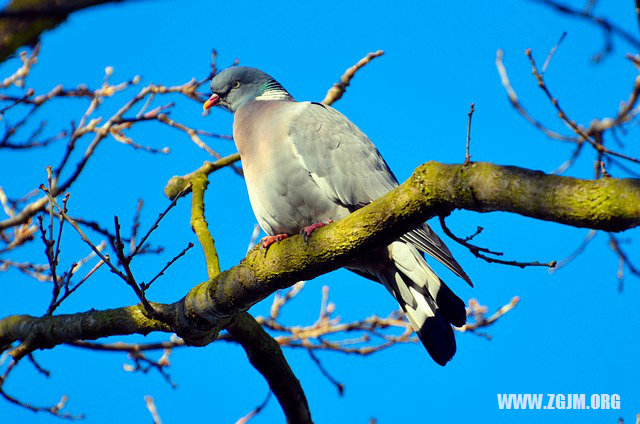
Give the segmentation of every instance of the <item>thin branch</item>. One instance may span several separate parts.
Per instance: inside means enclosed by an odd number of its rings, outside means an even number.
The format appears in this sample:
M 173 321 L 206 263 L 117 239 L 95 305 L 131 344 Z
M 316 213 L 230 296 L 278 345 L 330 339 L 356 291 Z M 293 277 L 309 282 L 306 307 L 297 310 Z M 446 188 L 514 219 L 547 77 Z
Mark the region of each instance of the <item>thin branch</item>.
M 50 371 L 43 368 L 35 359 L 33 355 L 34 354 L 28 354 L 27 357 L 29 361 L 34 367 L 38 372 L 46 377 L 50 377 L 51 373 Z
M 246 415 L 237 420 L 235 424 L 245 424 L 260 413 L 267 405 L 272 396 L 272 392 L 273 391 L 269 390 L 264 400 L 255 408 Z
M 207 161 L 198 169 L 184 176 L 175 176 L 170 179 L 164 189 L 165 196 L 174 200 L 191 192 L 191 179 L 195 176 L 201 174 L 209 175 L 214 172 L 220 169 L 231 166 L 240 160 L 240 155 L 235 153 L 214 162 Z
M 56 417 L 71 420 L 77 420 L 85 417 L 82 415 L 73 415 L 68 412 L 63 413 L 62 410 L 66 405 L 68 399 L 68 395 L 63 395 L 57 404 L 49 406 L 36 406 L 32 404 L 24 402 L 11 395 L 6 392 L 5 387 L 6 382 L 9 375 L 16 365 L 17 361 L 13 360 L 8 367 L 4 374 L 0 378 L 0 396 L 9 402 L 15 405 L 36 413 L 47 413 Z
M 575 163 L 581 152 L 585 144 L 584 142 L 578 142 L 571 156 L 557 168 L 550 173 L 552 174 L 559 175 L 565 172 Z
M 169 374 L 166 369 L 170 364 L 169 359 L 168 359 L 172 349 L 164 349 L 163 355 L 157 360 L 148 359 L 141 351 L 133 351 L 129 353 L 129 358 L 133 361 L 135 365 L 127 364 L 122 365 L 125 372 L 141 372 L 146 375 L 151 370 L 155 370 L 162 376 L 166 383 L 170 385 L 174 389 L 178 387 Z
M 189 242 L 187 246 L 177 255 L 172 259 L 163 267 L 161 271 L 156 274 L 148 283 L 141 283 L 141 290 L 145 291 L 152 285 L 154 281 L 158 279 L 160 276 L 164 275 L 164 272 L 176 261 L 181 257 L 190 249 L 195 245 L 193 243 Z
M 67 343 L 69 345 L 89 350 L 113 352 L 138 352 L 152 350 L 156 350 L 173 349 L 177 347 L 183 347 L 187 346 L 183 340 L 174 335 L 170 341 L 166 341 L 154 343 L 134 344 L 129 343 L 117 342 L 109 344 L 103 343 L 89 342 L 81 340 L 72 341 Z
M 523 268 L 531 266 L 540 266 L 552 268 L 556 267 L 556 260 L 545 263 L 541 263 L 537 261 L 528 262 L 514 261 L 508 261 L 484 255 L 482 252 L 493 255 L 502 256 L 503 252 L 492 251 L 486 248 L 474 245 L 468 242 L 468 238 L 460 238 L 453 234 L 446 224 L 443 216 L 439 216 L 440 223 L 445 233 L 453 240 L 467 248 L 473 255 L 490 263 L 494 263 L 519 267 Z M 477 233 L 470 237 L 474 237 Z
M 114 219 L 116 238 L 115 249 L 117 256 L 121 264 L 125 271 L 125 278 L 123 278 L 126 284 L 130 286 L 143 305 L 144 309 L 149 315 L 154 316 L 155 312 L 153 307 L 146 298 L 144 290 L 141 287 L 137 282 L 130 267 L 131 257 L 127 257 L 124 251 L 124 244 L 120 236 L 120 225 L 117 215 Z
M 130 245 L 128 250 L 133 251 L 136 246 L 135 240 L 137 236 L 140 226 L 140 217 L 144 202 L 140 197 L 137 202 L 136 210 L 134 216 L 131 229 L 131 234 L 129 242 Z
M 524 108 L 511 84 L 505 67 L 503 63 L 503 52 L 500 48 L 496 54 L 496 67 L 501 78 L 501 82 L 507 93 L 508 99 L 514 109 L 519 113 L 532 125 L 542 132 L 548 137 L 556 140 L 568 142 L 578 142 L 578 139 L 574 137 L 568 137 L 562 134 L 552 130 L 537 120 Z
M 401 343 L 417 343 L 409 322 L 401 318 L 403 314 L 401 311 L 395 311 L 385 318 L 374 316 L 346 323 L 341 323 L 339 317 L 335 317 L 336 311 L 335 305 L 321 307 L 323 319 L 316 320 L 311 326 L 286 325 L 276 321 L 282 306 L 294 299 L 304 286 L 301 282 L 292 287 L 285 296 L 276 295 L 272 304 L 270 317 L 257 317 L 256 321 L 267 330 L 280 334 L 274 338 L 283 347 L 303 349 L 309 351 L 323 350 L 349 354 L 368 355 Z M 186 346 L 185 342 L 173 334 L 170 341 L 151 343 L 126 343 L 118 342 L 109 344 L 81 341 L 75 341 L 68 344 L 91 350 L 134 353 L 150 350 L 170 349 Z M 491 325 L 511 308 L 505 305 L 491 318 L 487 319 L 488 308 L 480 305 L 475 299 L 471 299 L 467 315 L 475 320 L 466 327 L 456 328 L 460 332 L 470 332 L 487 337 L 484 333 L 480 334 L 478 330 Z M 228 333 L 219 336 L 217 340 L 238 341 Z M 323 305 L 327 304 L 327 291 L 323 289 Z M 382 333 L 387 330 L 400 330 L 400 334 Z M 345 338 L 352 333 L 358 334 L 357 338 Z M 332 341 L 328 342 L 324 336 L 332 336 Z M 372 344 L 372 338 L 380 342 Z
M 567 257 L 558 262 L 555 268 L 549 270 L 550 273 L 556 272 L 556 271 L 565 266 L 572 261 L 582 253 L 586 248 L 589 243 L 593 238 L 597 232 L 596 230 L 590 230 L 585 238 L 575 251 L 573 252 Z
M 613 51 L 612 36 L 615 35 L 621 38 L 631 45 L 636 49 L 640 50 L 640 40 L 635 36 L 626 30 L 612 23 L 608 20 L 602 17 L 594 15 L 590 8 L 580 9 L 575 8 L 555 0 L 533 0 L 533 1 L 550 7 L 563 14 L 588 21 L 598 26 L 603 30 L 605 41 L 604 46 L 600 52 L 594 55 L 593 59 L 596 63 L 601 60 L 608 54 Z
M 53 305 L 52 311 L 54 310 L 68 297 L 72 294 L 92 275 L 106 262 L 100 260 L 75 286 L 69 289 L 69 284 L 65 284 L 65 291 L 58 301 Z M 108 259 L 108 255 L 104 255 L 107 257 Z
M 470 110 L 468 114 L 467 133 L 466 144 L 465 155 L 465 159 L 464 164 L 466 165 L 470 163 L 471 156 L 470 153 L 470 149 L 471 127 L 471 123 L 473 114 L 475 110 L 474 105 L 474 103 L 471 103 Z
M 313 350 L 308 350 L 309 355 L 312 360 L 318 368 L 323 375 L 335 386 L 337 391 L 340 396 L 344 396 L 344 384 L 338 381 L 328 372 L 319 359 Z
M 200 148 L 206 151 L 210 155 L 220 160 L 222 157 L 219 153 L 210 148 L 198 135 L 197 131 L 193 129 L 170 118 L 165 114 L 158 114 L 156 118 L 158 121 L 186 133 L 195 144 Z
M 24 82 L 26 77 L 29 73 L 32 67 L 37 61 L 37 57 L 40 51 L 40 44 L 36 44 L 29 54 L 23 52 L 19 55 L 22 65 L 19 69 L 10 76 L 4 79 L 0 84 L 0 88 L 6 88 L 12 85 L 20 88 L 24 86 Z
M 601 141 L 601 133 L 590 134 L 582 127 L 568 116 L 560 105 L 558 99 L 553 96 L 544 80 L 544 76 L 539 72 L 532 54 L 531 49 L 527 49 L 525 52 L 529 59 L 532 67 L 532 72 L 538 83 L 538 85 L 558 112 L 559 118 L 573 131 L 582 139 L 586 141 L 594 147 L 598 153 L 604 155 L 604 154 L 611 155 L 639 164 L 640 164 L 640 160 L 638 159 L 609 149 L 604 146 Z M 593 138 L 597 135 L 598 139 Z
M 144 398 L 146 406 L 152 416 L 154 424 L 162 424 L 162 421 L 157 409 L 154 399 L 152 396 L 146 395 Z
M 45 95 L 25 99 L 24 102 L 35 106 L 26 116 L 31 116 L 33 110 L 51 99 L 61 97 L 81 97 L 91 99 L 91 104 L 83 116 L 79 125 L 73 129 L 66 151 L 60 163 L 54 170 L 54 186 L 51 192 L 54 198 L 68 189 L 77 179 L 83 171 L 88 160 L 95 152 L 100 143 L 110 134 L 122 142 L 124 136 L 123 131 L 133 124 L 132 120 L 124 117 L 127 112 L 140 101 L 145 100 L 151 95 L 178 93 L 197 102 L 202 102 L 202 94 L 196 92 L 203 82 L 199 82 L 194 79 L 184 84 L 177 86 L 166 86 L 150 84 L 142 89 L 111 116 L 106 122 L 102 123 L 102 118 L 95 118 L 86 122 L 91 114 L 97 107 L 103 97 L 109 97 L 131 85 L 139 83 L 141 77 L 135 77 L 129 81 L 116 85 L 111 85 L 107 79 L 99 90 L 90 90 L 85 86 L 80 86 L 73 90 L 65 90 L 62 86 L 58 86 Z M 0 222 L 0 230 L 22 224 L 38 212 L 44 209 L 48 201 L 46 196 L 29 203 L 20 211 L 10 218 Z M 75 168 L 62 183 L 58 183 L 57 179 L 66 165 L 77 140 L 86 134 L 94 134 L 93 140 L 89 144 L 81 158 L 76 164 Z M 0 95 L 0 100 L 4 99 L 16 101 L 20 100 Z M 143 116 L 140 120 L 148 119 Z
M 247 249 L 246 253 L 247 253 L 255 247 L 257 240 L 261 230 L 260 226 L 258 224 L 254 224 L 253 230 L 250 239 Z
M 158 228 L 160 222 L 177 203 L 180 196 L 173 199 L 163 212 L 159 214 L 155 222 L 154 223 L 145 234 L 141 240 L 135 248 L 127 257 L 129 260 L 135 256 L 140 252 L 146 241 L 154 230 Z
M 623 290 L 624 282 L 624 273 L 625 267 L 628 268 L 631 273 L 640 279 L 640 268 L 637 268 L 631 261 L 625 251 L 621 248 L 620 244 L 620 240 L 613 234 L 609 233 L 609 247 L 615 252 L 618 257 L 618 269 L 617 276 L 619 284 L 618 285 L 618 289 L 620 292 Z
M 339 80 L 328 91 L 321 103 L 328 105 L 331 105 L 340 99 L 345 92 L 356 72 L 375 58 L 383 55 L 385 51 L 379 50 L 377 51 L 368 53 L 365 57 L 360 60 L 353 66 L 346 70 Z
M 557 42 L 550 51 L 543 65 L 541 72 L 544 74 L 552 58 L 559 46 L 563 41 L 565 38 L 568 32 L 564 31 Z
M 48 190 L 42 184 L 39 188 L 47 194 L 48 198 L 51 203 L 58 211 L 63 218 L 72 225 L 81 238 L 102 260 L 105 263 L 110 267 L 111 271 L 117 275 L 124 280 L 127 281 L 127 277 L 111 263 L 107 257 L 101 253 L 97 246 L 93 244 L 83 231 L 80 228 L 66 213 L 58 204 L 54 198 Z
M 52 280 L 50 274 L 45 274 L 49 269 L 49 265 L 40 264 L 36 264 L 29 262 L 17 262 L 0 258 L 0 271 L 5 271 L 11 267 L 15 268 L 25 274 L 39 281 L 44 282 L 48 282 Z

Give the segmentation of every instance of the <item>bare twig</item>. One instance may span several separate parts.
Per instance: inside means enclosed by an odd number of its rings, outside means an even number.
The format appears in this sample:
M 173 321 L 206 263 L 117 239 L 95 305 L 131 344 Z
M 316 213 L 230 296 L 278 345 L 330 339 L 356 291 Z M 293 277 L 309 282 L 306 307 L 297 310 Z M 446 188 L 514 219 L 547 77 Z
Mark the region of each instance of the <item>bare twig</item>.
M 116 242 L 114 247 L 118 258 L 125 271 L 125 276 L 123 279 L 126 284 L 130 286 L 143 305 L 145 312 L 152 316 L 155 316 L 155 310 L 146 298 L 145 292 L 137 282 L 130 267 L 131 257 L 128 257 L 124 252 L 124 244 L 121 239 L 120 234 L 120 225 L 117 215 L 114 219 L 116 238 Z
M 590 230 L 587 235 L 583 241 L 574 252 L 573 252 L 567 257 L 559 261 L 555 267 L 549 270 L 550 274 L 554 272 L 565 266 L 572 261 L 582 253 L 586 248 L 589 243 L 593 238 L 597 232 L 596 230 Z
M 309 355 L 312 360 L 318 368 L 323 375 L 335 386 L 340 396 L 344 396 L 344 384 L 338 381 L 328 372 L 319 359 L 313 350 L 308 350 Z
M 580 154 L 584 145 L 586 145 L 582 142 L 577 142 L 574 151 L 570 157 L 557 168 L 550 173 L 558 175 L 563 173 L 569 169 L 575 162 Z
M 270 311 L 270 318 L 273 320 L 277 319 L 280 313 L 281 308 L 287 303 L 300 293 L 300 291 L 305 287 L 305 281 L 300 281 L 287 290 L 284 296 L 281 296 L 279 292 L 276 292 Z
M 49 406 L 36 406 L 32 404 L 24 402 L 7 393 L 5 389 L 5 385 L 8 377 L 17 364 L 17 360 L 12 360 L 4 374 L 0 378 L 0 396 L 9 402 L 13 404 L 31 411 L 35 413 L 43 412 L 61 418 L 71 420 L 75 420 L 84 418 L 84 415 L 73 415 L 68 412 L 63 413 L 62 410 L 65 406 L 69 396 L 63 395 L 57 404 Z
M 559 39 L 552 49 L 550 51 L 544 63 L 541 71 L 542 73 L 546 72 L 546 70 L 554 54 L 559 46 L 565 38 L 567 34 L 567 32 L 563 32 Z
M 23 51 L 20 55 L 20 58 L 22 65 L 15 73 L 8 77 L 3 80 L 0 84 L 0 88 L 6 88 L 12 85 L 20 88 L 24 86 L 25 79 L 29 73 L 32 67 L 37 61 L 37 57 L 40 51 L 40 44 L 37 44 L 31 51 L 29 54 Z
M 157 361 L 148 358 L 140 351 L 130 351 L 128 356 L 134 363 L 134 365 L 128 364 L 123 364 L 123 370 L 127 372 L 141 372 L 146 375 L 152 369 L 156 370 L 171 387 L 175 389 L 177 385 L 171 378 L 166 369 L 170 366 L 169 357 L 171 350 L 170 348 L 165 348 L 162 356 Z
M 102 261 L 108 265 L 112 271 L 114 273 L 127 282 L 127 277 L 119 270 L 112 264 L 106 256 L 102 254 L 95 244 L 93 244 L 83 231 L 79 227 L 66 213 L 57 203 L 54 198 L 48 190 L 41 184 L 40 189 L 44 191 L 47 195 L 51 204 L 55 207 L 65 220 L 71 224 L 84 242 L 102 259 Z
M 331 105 L 342 97 L 356 72 L 363 67 L 373 59 L 383 55 L 385 51 L 379 50 L 378 51 L 369 53 L 363 58 L 350 68 L 341 76 L 340 80 L 331 87 L 322 101 L 323 104 Z
M 473 255 L 490 263 L 495 263 L 523 268 L 531 266 L 540 266 L 552 268 L 556 267 L 556 261 L 553 261 L 545 263 L 541 263 L 537 261 L 528 262 L 512 261 L 508 261 L 484 255 L 482 252 L 493 255 L 502 256 L 503 252 L 492 251 L 486 248 L 477 246 L 470 243 L 465 239 L 455 236 L 452 232 L 446 225 L 444 217 L 440 216 L 439 219 L 444 232 L 455 241 L 469 249 Z M 474 237 L 477 233 L 470 237 Z
M 640 278 L 640 268 L 637 268 L 631 261 L 626 253 L 621 247 L 619 238 L 613 234 L 609 232 L 609 246 L 614 252 L 618 257 L 618 269 L 617 273 L 618 283 L 618 290 L 622 292 L 624 285 L 624 272 L 626 266 L 632 274 Z
M 182 347 L 186 346 L 185 342 L 177 336 L 172 335 L 171 340 L 161 342 L 140 344 L 136 343 L 129 343 L 117 342 L 108 344 L 104 343 L 92 342 L 78 340 L 68 343 L 68 345 L 90 350 L 114 352 L 138 352 L 152 350 L 156 350 L 173 349 L 177 347 Z
M 50 371 L 43 368 L 35 359 L 32 353 L 31 353 L 27 355 L 28 360 L 29 360 L 34 367 L 38 372 L 46 377 L 50 377 L 51 373 Z
M 591 8 L 578 9 L 554 0 L 532 0 L 538 3 L 548 6 L 563 14 L 574 17 L 583 19 L 591 22 L 600 27 L 603 31 L 605 41 L 602 50 L 593 56 L 594 63 L 602 60 L 605 56 L 613 51 L 613 45 L 612 36 L 616 35 L 624 40 L 635 48 L 640 50 L 640 40 L 631 33 L 612 23 L 608 20 L 602 17 L 593 14 Z
M 29 262 L 17 262 L 10 260 L 0 259 L 0 272 L 5 271 L 11 267 L 15 268 L 27 275 L 36 279 L 39 281 L 45 282 L 51 281 L 51 275 L 46 273 L 49 269 L 49 266 L 44 264 L 36 264 Z
M 237 420 L 235 424 L 245 424 L 248 422 L 257 415 L 265 408 L 269 401 L 272 395 L 272 391 L 270 390 L 269 390 L 264 400 L 255 408 L 246 415 Z
M 167 214 L 177 203 L 177 202 L 181 196 L 179 195 L 174 198 L 163 212 L 159 214 L 155 222 L 149 229 L 135 248 L 127 257 L 129 260 L 139 253 L 147 240 L 153 231 L 157 229 L 160 222 Z M 184 188 L 183 191 L 187 191 Z
M 474 103 L 471 103 L 470 110 L 468 114 L 467 133 L 466 144 L 465 155 L 465 159 L 464 164 L 466 165 L 470 163 L 471 156 L 470 153 L 470 145 L 471 127 L 471 123 L 473 114 L 475 110 L 474 105 Z
M 195 144 L 200 148 L 204 150 L 209 154 L 217 159 L 221 159 L 222 157 L 219 153 L 210 148 L 198 135 L 197 131 L 168 117 L 168 115 L 161 113 L 157 115 L 156 119 L 161 122 L 169 126 L 177 129 L 186 133 Z
M 116 85 L 110 84 L 107 77 L 101 88 L 93 90 L 83 86 L 68 90 L 59 85 L 46 94 L 38 96 L 31 95 L 16 97 L 0 94 L 0 101 L 19 102 L 34 106 L 18 124 L 14 125 L 11 130 L 11 135 L 32 115 L 36 108 L 55 98 L 68 97 L 88 98 L 90 103 L 78 126 L 74 126 L 66 151 L 60 163 L 54 170 L 54 176 L 51 194 L 55 197 L 67 190 L 79 177 L 89 159 L 95 152 L 97 147 L 106 136 L 111 135 L 121 142 L 153 152 L 166 152 L 167 150 L 150 148 L 133 143 L 124 133 L 134 123 L 153 119 L 159 121 L 164 115 L 159 113 L 164 107 L 157 108 L 136 118 L 127 118 L 123 116 L 142 100 L 148 101 L 149 96 L 169 94 L 180 94 L 192 100 L 199 102 L 203 101 L 204 95 L 195 91 L 209 79 L 211 75 L 200 81 L 193 79 L 184 84 L 176 86 L 167 86 L 151 84 L 143 88 L 103 123 L 103 118 L 88 119 L 97 108 L 104 97 L 110 97 L 131 85 L 139 83 L 141 77 L 135 77 L 128 81 Z M 0 230 L 22 224 L 45 207 L 48 201 L 46 196 L 29 203 L 24 208 L 7 219 L 0 222 Z M 94 138 L 89 144 L 81 158 L 77 163 L 74 171 L 61 183 L 57 180 L 67 164 L 78 139 L 87 134 L 94 134 Z M 183 126 L 179 128 L 196 137 L 199 131 Z M 108 68 L 106 74 L 114 72 Z
M 257 240 L 261 230 L 260 226 L 258 224 L 254 224 L 253 230 L 252 233 L 247 249 L 247 253 L 255 247 Z
M 469 331 L 474 333 L 480 328 L 491 326 L 501 317 L 516 307 L 520 299 L 519 296 L 514 296 L 510 302 L 497 310 L 494 314 L 487 318 L 485 315 L 487 311 L 487 307 L 481 307 L 476 299 L 470 299 L 467 314 L 475 318 L 475 322 L 466 324 L 462 327 L 457 329 L 458 331 L 463 332 Z M 491 337 L 482 332 L 480 335 L 490 339 Z
M 582 139 L 586 141 L 593 146 L 600 155 L 612 155 L 635 163 L 640 165 L 640 160 L 634 157 L 629 156 L 619 152 L 613 151 L 604 146 L 601 139 L 601 133 L 588 134 L 588 131 L 568 116 L 560 105 L 558 99 L 554 97 L 545 83 L 543 75 L 539 72 L 532 54 L 531 49 L 527 49 L 526 54 L 530 61 L 532 68 L 532 72 L 537 81 L 539 86 L 556 109 L 559 117 L 564 123 Z M 598 135 L 598 139 L 594 139 L 594 135 Z
M 65 290 L 62 296 L 53 305 L 52 310 L 54 310 L 68 297 L 72 294 L 96 271 L 105 263 L 102 259 L 74 286 L 70 290 L 68 282 L 65 286 Z M 108 259 L 108 255 L 104 255 L 107 257 Z
M 164 272 L 176 261 L 181 257 L 190 249 L 195 245 L 190 241 L 187 246 L 177 255 L 173 258 L 163 267 L 161 271 L 156 274 L 148 283 L 141 283 L 141 290 L 145 291 L 152 285 L 154 281 L 158 279 L 160 276 L 164 275 Z
M 519 112 L 527 121 L 551 139 L 568 142 L 576 142 L 579 140 L 574 137 L 569 137 L 552 130 L 531 116 L 521 103 L 516 93 L 511 84 L 505 67 L 503 63 L 503 51 L 499 49 L 496 55 L 496 66 L 500 76 L 502 84 L 506 91 L 508 99 L 515 110 Z
M 146 406 L 152 416 L 154 424 L 162 424 L 162 421 L 155 404 L 154 398 L 152 396 L 146 395 L 144 398 Z

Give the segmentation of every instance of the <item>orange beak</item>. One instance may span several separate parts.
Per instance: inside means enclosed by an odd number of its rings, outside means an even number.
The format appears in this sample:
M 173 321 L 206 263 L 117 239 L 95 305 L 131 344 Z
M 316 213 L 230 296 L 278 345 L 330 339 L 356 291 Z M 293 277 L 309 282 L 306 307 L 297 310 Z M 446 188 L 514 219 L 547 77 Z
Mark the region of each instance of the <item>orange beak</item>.
M 220 100 L 220 97 L 216 94 L 215 93 L 204 103 L 203 108 L 203 110 L 207 111 L 208 110 L 212 107 L 216 105 L 217 105 Z

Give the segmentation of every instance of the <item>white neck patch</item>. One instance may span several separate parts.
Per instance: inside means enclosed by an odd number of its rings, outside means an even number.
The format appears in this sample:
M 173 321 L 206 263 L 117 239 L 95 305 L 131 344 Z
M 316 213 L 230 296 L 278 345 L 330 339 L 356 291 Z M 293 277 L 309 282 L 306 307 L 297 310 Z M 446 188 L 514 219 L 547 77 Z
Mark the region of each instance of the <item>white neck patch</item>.
M 286 90 L 282 90 L 272 89 L 273 90 L 268 90 L 263 93 L 259 96 L 254 99 L 256 100 L 276 100 L 293 99 L 290 95 Z

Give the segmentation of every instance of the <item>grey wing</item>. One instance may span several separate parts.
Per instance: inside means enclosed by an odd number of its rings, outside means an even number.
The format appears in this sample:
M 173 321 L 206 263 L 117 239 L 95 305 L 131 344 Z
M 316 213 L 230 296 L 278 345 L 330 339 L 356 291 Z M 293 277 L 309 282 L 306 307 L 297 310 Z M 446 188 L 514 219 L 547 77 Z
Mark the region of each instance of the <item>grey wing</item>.
M 289 129 L 289 137 L 295 151 L 305 167 L 318 186 L 331 200 L 344 206 L 353 211 L 382 196 L 398 185 L 397 180 L 376 148 L 366 135 L 342 114 L 331 107 L 316 103 L 306 103 L 306 107 L 292 120 Z
M 329 198 L 353 211 L 384 195 L 398 185 L 396 178 L 376 148 L 366 135 L 341 113 L 330 107 L 317 103 L 308 103 L 292 122 L 289 128 L 289 136 L 295 151 L 312 178 Z M 411 243 L 417 248 L 438 260 L 471 285 L 470 280 L 444 243 L 431 229 L 426 223 L 402 236 L 401 240 Z

